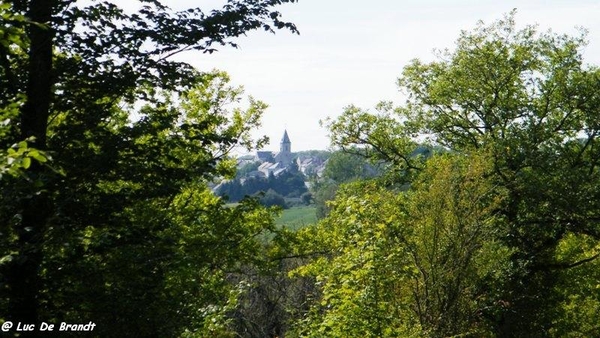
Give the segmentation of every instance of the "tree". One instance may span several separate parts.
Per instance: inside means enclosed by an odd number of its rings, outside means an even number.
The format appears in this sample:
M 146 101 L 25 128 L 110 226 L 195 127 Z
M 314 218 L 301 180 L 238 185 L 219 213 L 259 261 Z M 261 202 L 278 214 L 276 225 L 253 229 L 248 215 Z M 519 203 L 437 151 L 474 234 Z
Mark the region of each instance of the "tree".
M 316 225 L 299 230 L 299 254 L 306 255 L 320 253 L 309 263 L 293 272 L 297 276 L 313 276 L 323 295 L 312 300 L 309 312 L 297 321 L 293 335 L 311 337 L 327 336 L 332 337 L 383 337 L 395 335 L 409 336 L 411 318 L 404 316 L 406 309 L 398 297 L 398 289 L 404 289 L 409 283 L 409 275 L 405 270 L 407 254 L 405 246 L 399 243 L 406 230 L 401 225 L 405 215 L 397 211 L 403 196 L 369 182 L 358 181 L 341 187 L 337 197 L 333 202 L 330 214 Z
M 336 193 L 340 185 L 357 180 L 371 178 L 377 176 L 377 169 L 372 165 L 365 158 L 360 155 L 361 150 L 350 148 L 332 153 L 325 165 L 322 177 L 314 182 L 312 187 L 316 208 L 317 217 L 320 218 L 326 217 L 330 210 L 327 203 L 334 199 Z
M 342 186 L 339 194 L 332 203 L 332 212 L 315 227 L 301 230 L 300 237 L 305 239 L 303 249 L 309 253 L 316 248 L 326 253 L 295 272 L 314 276 L 323 290 L 323 297 L 314 302 L 306 320 L 300 321 L 298 328 L 303 335 L 312 336 L 420 336 L 443 337 L 459 335 L 487 336 L 491 331 L 484 314 L 489 306 L 488 292 L 496 286 L 504 270 L 508 268 L 510 250 L 496 239 L 502 236 L 502 217 L 494 213 L 505 196 L 487 177 L 492 169 L 486 156 L 438 155 L 428 161 L 407 192 L 391 190 L 382 185 L 383 181 L 360 181 Z
M 482 336 L 489 335 L 492 331 L 487 318 L 489 308 L 494 308 L 494 298 L 490 296 L 502 280 L 502 273 L 508 269 L 511 250 L 498 239 L 506 235 L 503 216 L 497 213 L 499 206 L 504 202 L 506 191 L 489 179 L 492 167 L 488 157 L 481 154 L 442 154 L 432 158 L 411 184 L 406 205 L 407 219 L 405 226 L 413 230 L 407 244 L 411 259 L 411 265 L 416 273 L 413 277 L 411 306 L 417 317 L 423 332 L 432 337 L 444 337 L 458 335 L 471 335 Z
M 274 190 L 281 194 L 285 196 L 292 197 L 298 197 L 302 194 L 307 191 L 304 179 L 304 175 L 299 171 L 297 165 L 293 165 L 284 172 L 270 180 Z
M 564 290 L 559 292 L 556 284 L 560 276 L 572 274 L 574 268 L 590 263 L 598 257 L 594 250 L 567 258 L 555 254 L 566 240 L 598 243 L 600 231 L 598 166 L 598 144 L 600 95 L 597 89 L 600 73 L 597 67 L 583 65 L 581 50 L 585 45 L 585 34 L 575 37 L 539 32 L 532 25 L 520 30 L 515 27 L 514 12 L 487 27 L 481 22 L 473 32 L 462 32 L 454 51 L 442 51 L 438 61 L 425 63 L 415 60 L 405 68 L 398 84 L 409 95 L 405 106 L 395 108 L 382 103 L 378 116 L 350 106 L 338 121 L 331 123 L 334 142 L 345 148 L 359 145 L 364 154 L 384 159 L 393 164 L 398 180 L 408 182 L 423 166 L 408 156 L 418 135 L 427 136 L 432 146 L 441 146 L 451 152 L 488 154 L 493 168 L 492 181 L 507 192 L 507 198 L 497 211 L 505 218 L 506 236 L 498 239 L 511 250 L 511 268 L 507 273 L 496 297 L 495 315 L 489 315 L 497 334 L 504 336 L 544 336 L 559 319 L 555 310 L 565 295 Z
M 597 68 L 583 66 L 580 49 L 584 46 L 584 37 L 559 36 L 549 33 L 538 35 L 533 27 L 517 30 L 511 15 L 489 27 L 480 25 L 474 33 L 464 33 L 458 41 L 456 51 L 447 55 L 449 61 L 425 65 L 416 61 L 406 69 L 399 82 L 413 94 L 409 104 L 413 117 L 424 123 L 421 130 L 434 133 L 439 143 L 457 151 L 491 149 L 497 182 L 509 190 L 509 199 L 502 210 L 510 230 L 505 242 L 516 250 L 512 258 L 515 269 L 507 280 L 505 300 L 511 304 L 498 324 L 499 332 L 515 334 L 547 331 L 552 321 L 553 291 L 557 265 L 566 268 L 575 262 L 557 262 L 554 252 L 566 235 L 573 234 L 600 239 L 598 207 L 595 197 L 599 192 L 597 182 L 597 161 L 598 107 L 600 103 L 597 86 L 600 73 Z M 544 311 L 540 311 L 539 298 L 545 299 Z
M 326 164 L 323 174 L 323 178 L 335 181 L 339 184 L 359 179 L 365 179 L 374 176 L 375 170 L 363 157 L 349 152 L 337 151 L 332 154 Z
M 224 108 L 239 100 L 240 90 L 226 86 L 228 79 L 223 73 L 206 74 L 198 87 L 183 94 L 179 103 L 166 102 L 143 108 L 144 117 L 134 123 L 108 123 L 86 135 L 81 146 L 71 145 L 64 151 L 70 151 L 73 165 L 63 164 L 64 170 L 69 173 L 55 190 L 57 212 L 49 222 L 49 228 L 42 246 L 44 261 L 41 266 L 40 285 L 41 317 L 48 321 L 66 320 L 83 321 L 92 316 L 99 326 L 98 333 L 110 335 L 111 331 L 160 333 L 168 336 L 176 335 L 185 329 L 193 331 L 207 329 L 201 323 L 211 316 L 222 315 L 227 308 L 236 305 L 229 295 L 233 291 L 224 276 L 236 273 L 238 265 L 259 263 L 259 242 L 252 241 L 260 232 L 272 230 L 272 214 L 261 212 L 257 203 L 243 203 L 234 208 L 227 208 L 206 189 L 206 182 L 216 175 L 231 175 L 234 163 L 225 157 L 230 148 L 248 135 L 254 124 L 250 122 L 261 115 L 266 105 L 252 101 L 249 109 L 229 112 Z M 206 140 L 218 138 L 221 142 L 206 144 Z M 215 106 L 214 97 L 219 97 L 221 106 Z M 55 129 L 69 131 L 66 124 Z M 194 292 L 212 297 L 191 296 Z M 213 309 L 199 314 L 198 309 Z M 258 220 L 250 215 L 261 214 Z M 172 314 L 177 317 L 165 321 Z M 9 249 L 16 243 L 7 243 Z
M 233 202 L 237 202 L 246 196 L 252 196 L 258 193 L 270 190 L 282 197 L 298 197 L 307 191 L 303 174 L 299 171 L 297 167 L 292 166 L 276 176 L 271 171 L 268 178 L 254 177 L 249 177 L 244 179 L 238 178 L 227 182 L 223 182 L 216 190 L 217 194 L 224 197 Z
M 287 206 L 285 200 L 282 195 L 278 194 L 278 193 L 271 189 L 268 189 L 265 193 L 261 193 L 260 199 L 260 203 L 267 207 L 276 206 L 278 206 L 282 208 L 287 208 Z
M 308 206 L 309 205 L 313 202 L 313 197 L 311 193 L 310 192 L 306 192 L 302 194 L 301 197 L 300 197 L 303 203 Z
M 50 263 L 62 260 L 68 268 L 86 245 L 85 237 L 89 227 L 106 241 L 97 250 L 97 257 L 107 257 L 112 248 L 120 247 L 146 230 L 142 225 L 134 226 L 142 201 L 152 200 L 161 211 L 180 193 L 187 180 L 201 180 L 220 174 L 231 174 L 224 162 L 227 151 L 239 143 L 250 146 L 247 128 L 256 124 L 264 106 L 254 103 L 249 116 L 237 111 L 229 123 L 221 104 L 237 96 L 237 92 L 215 89 L 215 75 L 203 77 L 189 65 L 171 60 L 172 56 L 186 50 L 213 52 L 216 45 L 236 45 L 231 39 L 255 29 L 296 29 L 293 24 L 281 21 L 275 6 L 295 0 L 243 1 L 230 0 L 222 9 L 205 13 L 199 7 L 176 13 L 158 1 L 141 1 L 137 13 L 128 14 L 112 2 L 99 2 L 83 7 L 72 1 L 4 1 L 0 6 L 2 36 L 0 42 L 0 112 L 22 102 L 17 113 L 11 115 L 9 132 L 2 135 L 2 150 L 24 140 L 43 154 L 52 154 L 52 167 L 39 163 L 48 157 L 27 154 L 36 161 L 23 157 L 22 168 L 28 167 L 26 177 L 2 180 L 2 204 L 0 216 L 3 232 L 10 238 L 9 243 L 3 242 L 2 277 L 2 291 L 8 301 L 3 318 L 29 323 L 38 323 L 40 318 L 64 318 L 88 311 L 86 303 L 75 309 L 51 278 L 45 274 Z M 142 119 L 129 127 L 128 112 L 120 107 L 137 100 L 144 100 L 151 105 L 138 112 Z M 180 107 L 168 101 L 175 94 L 189 95 Z M 200 150 L 186 159 L 187 145 Z M 49 290 L 57 291 L 53 296 L 53 302 L 46 303 Z M 92 259 L 89 266 L 96 269 L 101 261 Z M 71 250 L 60 250 L 62 238 Z M 184 177 L 192 168 L 196 174 Z

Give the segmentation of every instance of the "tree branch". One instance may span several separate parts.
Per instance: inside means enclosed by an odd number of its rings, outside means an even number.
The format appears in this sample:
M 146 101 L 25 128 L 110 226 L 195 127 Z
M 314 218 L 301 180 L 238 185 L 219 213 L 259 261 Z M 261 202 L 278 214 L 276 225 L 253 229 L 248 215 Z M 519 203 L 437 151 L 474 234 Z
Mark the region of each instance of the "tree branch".
M 597 254 L 592 256 L 573 263 L 566 263 L 550 264 L 545 266 L 549 268 L 552 269 L 567 269 L 579 266 L 580 265 L 590 262 L 600 257 L 600 253 Z

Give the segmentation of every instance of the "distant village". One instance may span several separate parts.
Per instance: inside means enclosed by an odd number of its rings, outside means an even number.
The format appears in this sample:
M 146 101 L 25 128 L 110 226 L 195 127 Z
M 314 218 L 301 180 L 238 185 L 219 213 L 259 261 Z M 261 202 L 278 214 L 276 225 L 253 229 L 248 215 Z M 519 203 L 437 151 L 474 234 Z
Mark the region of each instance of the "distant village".
M 314 151 L 292 152 L 292 144 L 286 129 L 280 142 L 280 148 L 278 152 L 266 151 L 259 151 L 255 154 L 242 156 L 237 159 L 237 173 L 234 179 L 221 181 L 212 188 L 215 193 L 220 196 L 226 196 L 230 202 L 237 202 L 245 196 L 254 196 L 261 192 L 266 192 L 266 199 L 278 199 L 281 206 L 292 203 L 297 203 L 303 198 L 307 202 L 311 199 L 304 195 L 308 194 L 311 182 L 322 176 L 330 154 L 328 151 Z M 266 205 L 271 202 L 263 201 Z
M 288 170 L 294 163 L 299 171 L 307 177 L 314 176 L 321 177 L 327 161 L 323 156 L 316 156 L 308 152 L 291 153 L 291 141 L 285 129 L 280 144 L 280 149 L 278 152 L 266 151 L 259 151 L 254 155 L 246 155 L 238 158 L 237 166 L 239 170 L 245 166 L 259 162 L 260 164 L 257 169 L 246 173 L 244 178 L 267 178 L 272 175 L 276 177 Z

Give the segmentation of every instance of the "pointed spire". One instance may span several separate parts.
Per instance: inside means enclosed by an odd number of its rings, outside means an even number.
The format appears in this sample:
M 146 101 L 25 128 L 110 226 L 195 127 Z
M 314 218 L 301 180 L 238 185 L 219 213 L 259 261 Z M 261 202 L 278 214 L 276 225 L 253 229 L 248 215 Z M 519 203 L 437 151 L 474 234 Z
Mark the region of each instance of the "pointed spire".
M 284 133 L 281 143 L 291 143 L 291 142 L 288 136 L 287 131 L 288 130 L 284 130 Z
M 280 144 L 280 153 L 291 153 L 291 142 L 287 133 L 287 130 L 284 130 L 284 134 Z

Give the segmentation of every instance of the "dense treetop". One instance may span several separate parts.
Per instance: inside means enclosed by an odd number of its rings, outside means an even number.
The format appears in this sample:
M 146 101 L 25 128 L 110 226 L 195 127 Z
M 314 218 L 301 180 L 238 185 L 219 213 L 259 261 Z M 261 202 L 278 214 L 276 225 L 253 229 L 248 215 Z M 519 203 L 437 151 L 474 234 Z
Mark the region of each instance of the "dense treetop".
M 207 189 L 205 181 L 219 175 L 234 175 L 227 153 L 238 144 L 251 148 L 265 141 L 252 141 L 249 130 L 257 127 L 266 104 L 250 99 L 247 107 L 241 107 L 242 90 L 228 85 L 229 79 L 223 72 L 203 73 L 172 57 L 187 50 L 213 53 L 220 46 L 235 46 L 235 38 L 257 28 L 271 32 L 280 29 L 298 32 L 293 24 L 282 20 L 276 7 L 295 0 L 230 0 L 220 9 L 191 8 L 180 11 L 171 10 L 164 1 L 140 0 L 138 10 L 129 13 L 110 1 L 16 0 L 0 2 L 0 175 L 0 234 L 0 264 L 1 320 L 29 323 L 60 321 L 80 322 L 97 321 L 98 335 L 148 335 L 171 336 L 189 332 L 217 332 L 223 328 L 222 314 L 235 302 L 230 297 L 239 286 L 227 280 L 225 271 L 232 273 L 242 264 L 257 264 L 261 243 L 249 239 L 272 228 L 272 214 L 251 200 L 229 209 Z

